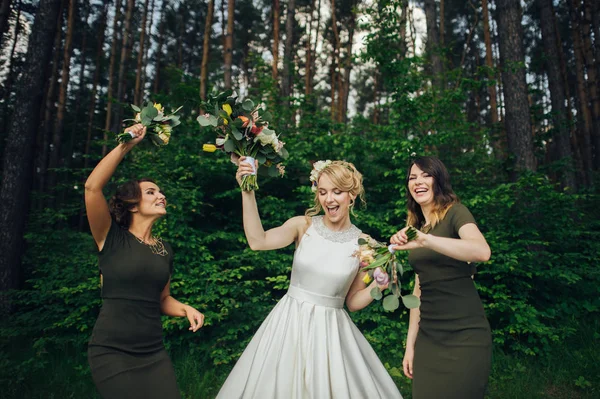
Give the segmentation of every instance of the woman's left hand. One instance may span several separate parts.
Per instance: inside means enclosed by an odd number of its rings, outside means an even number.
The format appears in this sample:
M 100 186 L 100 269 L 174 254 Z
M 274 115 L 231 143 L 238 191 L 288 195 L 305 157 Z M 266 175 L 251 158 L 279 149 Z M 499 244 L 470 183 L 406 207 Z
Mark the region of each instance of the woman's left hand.
M 204 325 L 204 315 L 194 308 L 190 306 L 186 306 L 184 309 L 186 316 L 190 322 L 190 326 L 189 331 L 195 332 Z
M 417 235 L 413 240 L 409 241 L 405 231 L 410 227 L 407 226 L 399 231 L 390 238 L 390 243 L 393 244 L 392 249 L 397 250 L 409 250 L 423 247 L 428 235 L 423 233 L 415 228 Z

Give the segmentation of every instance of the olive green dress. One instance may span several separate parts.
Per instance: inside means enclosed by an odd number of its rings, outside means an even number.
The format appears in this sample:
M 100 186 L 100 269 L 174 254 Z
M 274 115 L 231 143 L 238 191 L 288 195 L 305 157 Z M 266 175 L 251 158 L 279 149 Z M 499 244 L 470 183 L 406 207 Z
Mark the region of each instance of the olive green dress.
M 169 280 L 172 271 L 173 257 L 171 247 L 165 244 L 168 254 L 164 256 L 152 253 L 151 248 L 140 242 L 128 231 L 121 228 L 113 221 L 103 248 L 99 253 L 99 265 L 103 278 L 102 296 L 103 303 L 88 346 L 88 357 L 93 379 L 102 397 L 106 399 L 153 399 L 179 399 L 180 396 L 172 364 L 163 344 L 160 304 L 160 294 Z
M 429 249 L 419 248 L 409 252 L 409 262 L 419 277 L 421 291 L 420 320 L 418 334 L 416 340 L 413 367 L 413 399 L 476 399 L 483 398 L 487 384 L 491 366 L 492 347 L 490 326 L 485 316 L 483 306 L 471 276 L 477 272 L 474 265 L 451 258 Z M 444 219 L 435 226 L 429 233 L 438 237 L 459 238 L 458 231 L 463 225 L 476 222 L 466 207 L 461 204 L 454 204 L 448 211 Z

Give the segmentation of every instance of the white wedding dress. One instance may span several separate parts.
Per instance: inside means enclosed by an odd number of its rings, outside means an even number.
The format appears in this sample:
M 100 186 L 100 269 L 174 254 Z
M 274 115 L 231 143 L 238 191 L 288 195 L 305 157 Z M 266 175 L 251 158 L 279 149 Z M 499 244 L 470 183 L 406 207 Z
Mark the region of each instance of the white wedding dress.
M 395 384 L 374 351 L 343 308 L 345 298 L 358 271 L 358 259 L 352 256 L 358 245 L 357 240 L 362 232 L 354 226 L 342 232 L 333 232 L 325 227 L 322 216 L 315 216 L 295 252 L 289 289 L 264 321 L 241 356 L 216 397 L 222 399 L 387 399 L 402 398 Z

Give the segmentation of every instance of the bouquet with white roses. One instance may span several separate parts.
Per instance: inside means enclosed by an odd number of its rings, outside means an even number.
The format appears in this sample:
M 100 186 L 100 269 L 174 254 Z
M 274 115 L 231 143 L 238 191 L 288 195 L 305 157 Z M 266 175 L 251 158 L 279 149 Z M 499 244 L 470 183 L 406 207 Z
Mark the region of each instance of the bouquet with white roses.
M 288 153 L 278 135 L 268 126 L 272 115 L 260 104 L 256 105 L 251 99 L 240 100 L 234 92 L 230 90 L 211 97 L 201 105 L 206 112 L 197 118 L 198 123 L 203 127 L 212 127 L 218 135 L 214 144 L 205 144 L 202 149 L 207 152 L 213 152 L 219 149 L 229 154 L 233 153 L 239 156 L 245 156 L 247 162 L 254 166 L 254 159 L 258 160 L 259 165 L 266 167 L 267 173 L 272 176 L 283 175 L 285 170 L 281 162 L 288 158 Z M 252 175 L 244 176 L 241 188 L 245 191 L 258 190 L 256 172 Z

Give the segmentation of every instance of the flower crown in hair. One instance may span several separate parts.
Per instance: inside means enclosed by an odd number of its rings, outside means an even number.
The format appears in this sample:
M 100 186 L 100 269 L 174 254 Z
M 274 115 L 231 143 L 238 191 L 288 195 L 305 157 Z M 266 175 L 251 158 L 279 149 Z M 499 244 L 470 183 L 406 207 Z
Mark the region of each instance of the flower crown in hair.
M 313 169 L 311 172 L 310 176 L 310 180 L 312 183 L 311 188 L 313 192 L 317 192 L 317 184 L 319 176 L 322 170 L 324 170 L 324 169 L 332 164 L 332 160 L 327 160 L 323 161 L 318 161 L 313 164 Z

